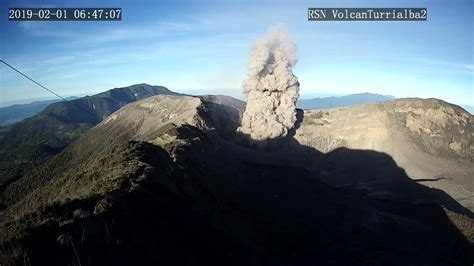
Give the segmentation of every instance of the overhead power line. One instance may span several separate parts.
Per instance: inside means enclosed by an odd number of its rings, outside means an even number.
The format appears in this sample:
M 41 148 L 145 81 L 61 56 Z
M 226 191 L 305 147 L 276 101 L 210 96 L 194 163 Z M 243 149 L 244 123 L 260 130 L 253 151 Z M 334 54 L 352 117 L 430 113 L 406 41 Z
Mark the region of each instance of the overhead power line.
M 4 64 L 27 79 L 39 86 L 45 90 L 51 93 L 57 97 L 68 103 L 77 108 L 87 113 L 93 115 L 91 116 L 97 117 L 97 114 L 95 114 L 70 101 L 44 86 L 28 76 L 22 72 L 6 62 L 4 60 L 0 59 L 0 62 Z

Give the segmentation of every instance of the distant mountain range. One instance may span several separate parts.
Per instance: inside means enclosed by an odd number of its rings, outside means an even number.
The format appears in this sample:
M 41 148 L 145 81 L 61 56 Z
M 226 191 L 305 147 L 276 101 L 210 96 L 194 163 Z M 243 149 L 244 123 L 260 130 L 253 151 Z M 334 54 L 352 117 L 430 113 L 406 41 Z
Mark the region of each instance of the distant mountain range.
M 50 100 L 36 101 L 30 103 L 24 104 L 16 104 L 9 106 L 0 108 L 0 126 L 11 124 L 32 116 L 37 113 L 41 111 L 49 105 L 58 102 L 63 101 L 60 99 L 54 99 Z M 77 99 L 77 97 L 68 97 L 67 100 L 72 100 Z
M 474 106 L 468 105 L 459 105 L 466 110 L 472 115 L 474 115 Z
M 330 97 L 307 99 L 302 99 L 298 101 L 298 107 L 302 109 L 323 109 L 339 107 L 349 106 L 368 103 L 381 102 L 395 99 L 394 96 L 374 94 L 370 93 L 359 93 L 357 94 L 352 94 L 344 96 L 336 97 Z
M 68 102 L 58 102 L 50 104 L 42 111 L 22 121 L 0 128 L 0 192 L 6 184 L 19 178 L 60 151 L 83 133 L 97 124 L 104 118 L 129 103 L 155 95 L 163 94 L 170 95 L 180 95 L 161 86 L 153 86 L 146 84 L 137 84 L 127 87 L 115 88 L 105 92 L 72 100 Z

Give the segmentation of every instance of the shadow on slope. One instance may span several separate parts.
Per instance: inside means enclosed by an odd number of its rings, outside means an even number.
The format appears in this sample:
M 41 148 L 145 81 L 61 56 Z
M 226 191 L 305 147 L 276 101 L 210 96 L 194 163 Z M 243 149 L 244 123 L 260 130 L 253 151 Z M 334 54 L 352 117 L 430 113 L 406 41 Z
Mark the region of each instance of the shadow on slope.
M 291 135 L 287 138 L 252 144 L 257 150 L 234 143 L 229 132 L 237 126 L 234 122 L 239 113 L 221 106 L 218 113 L 211 113 L 201 110 L 208 120 L 206 124 L 216 126 L 207 132 L 188 125 L 166 129 L 165 133 L 185 142 L 169 143 L 161 147 L 145 142 L 132 141 L 121 143 L 128 156 L 141 163 L 142 167 L 123 181 L 120 188 L 104 194 L 49 207 L 38 214 L 45 217 L 40 225 L 28 230 L 21 243 L 33 265 L 63 265 L 67 264 L 102 265 L 242 265 L 471 265 L 474 258 L 472 245 L 452 223 L 443 208 L 427 201 L 415 203 L 411 201 L 386 198 L 355 186 L 333 187 L 321 182 L 325 177 L 361 180 L 366 175 L 379 175 L 402 193 L 431 194 L 432 190 L 414 182 L 393 161 L 388 155 L 375 152 L 341 149 L 325 154 L 296 142 Z M 448 195 L 443 201 L 451 209 L 459 208 Z M 467 217 L 460 217 L 461 221 L 467 226 L 474 224 Z M 234 114 L 226 122 L 219 114 Z M 299 122 L 303 118 L 299 111 Z
M 408 176 L 404 169 L 398 166 L 391 156 L 385 153 L 371 150 L 361 150 L 345 148 L 339 148 L 327 153 L 323 153 L 313 148 L 299 143 L 294 137 L 296 131 L 304 119 L 304 111 L 298 109 L 296 126 L 283 138 L 257 142 L 242 134 L 237 137 L 238 143 L 250 149 L 245 150 L 233 144 L 225 145 L 237 154 L 242 160 L 300 167 L 310 171 L 322 181 L 332 186 L 349 188 L 359 190 L 372 197 L 382 199 L 402 200 L 414 203 L 435 203 L 443 206 L 452 211 L 474 218 L 474 216 L 470 210 L 464 207 L 442 190 L 427 187 L 418 183 L 420 180 L 413 179 Z

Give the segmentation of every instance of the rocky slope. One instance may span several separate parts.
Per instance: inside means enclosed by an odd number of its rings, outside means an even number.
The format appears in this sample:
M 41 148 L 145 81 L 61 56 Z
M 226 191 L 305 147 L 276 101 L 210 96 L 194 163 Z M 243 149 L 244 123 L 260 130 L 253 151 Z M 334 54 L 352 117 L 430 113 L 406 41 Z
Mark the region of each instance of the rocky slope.
M 358 146 L 371 144 L 373 149 L 380 149 L 390 137 L 374 124 L 375 118 L 368 118 L 364 128 L 361 122 L 371 108 L 339 114 L 343 109 L 299 112 L 299 124 L 292 136 L 270 143 L 253 143 L 259 150 L 246 146 L 244 137 L 233 134 L 241 119 L 243 103 L 230 97 L 216 96 L 191 97 L 161 95 L 131 103 L 108 117 L 53 158 L 27 176 L 24 183 L 18 183 L 18 189 L 25 196 L 9 193 L 13 204 L 0 213 L 0 242 L 4 244 L 0 259 L 1 264 L 20 264 L 26 259 L 34 265 L 88 264 L 93 265 L 154 265 L 158 264 L 219 265 L 316 265 L 470 265 L 473 261 L 474 221 L 468 217 L 473 215 L 441 190 L 427 187 L 413 180 L 389 155 Z M 416 104 L 394 102 L 389 105 L 374 105 L 381 117 Z M 397 192 L 408 197 L 395 197 L 387 192 L 386 187 L 368 186 L 372 180 L 385 177 Z M 461 164 L 470 158 L 462 148 L 455 157 Z M 449 152 L 440 145 L 431 151 L 422 150 L 424 155 Z M 372 134 L 372 138 L 355 137 L 356 130 Z M 464 144 L 462 132 L 460 137 L 451 139 Z M 326 142 L 308 142 L 312 137 Z M 334 139 L 328 137 L 331 125 Z M 323 152 L 310 147 L 318 145 Z M 272 148 L 263 152 L 262 147 Z
M 312 147 L 323 152 L 329 152 L 341 147 L 356 149 L 372 150 L 385 153 L 391 156 L 398 166 L 404 169 L 410 178 L 424 185 L 444 190 L 465 207 L 474 210 L 474 144 L 473 140 L 474 132 L 473 117 L 466 111 L 458 107 L 436 99 L 417 99 L 413 98 L 389 101 L 383 103 L 360 105 L 347 108 L 339 108 L 323 110 L 305 110 L 303 120 L 294 137 L 302 144 Z M 393 191 L 389 173 L 386 177 L 376 176 L 367 176 L 357 182 L 349 176 L 336 179 L 325 179 L 331 184 L 357 186 L 384 192 L 394 196 L 400 196 L 399 191 Z

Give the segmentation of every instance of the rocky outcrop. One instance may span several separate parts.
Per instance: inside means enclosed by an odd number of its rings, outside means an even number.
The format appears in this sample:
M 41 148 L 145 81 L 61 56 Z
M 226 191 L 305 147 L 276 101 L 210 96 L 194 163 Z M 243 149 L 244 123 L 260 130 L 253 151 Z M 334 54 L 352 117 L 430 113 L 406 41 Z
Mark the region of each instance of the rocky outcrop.
M 474 210 L 474 171 L 473 144 L 474 128 L 473 117 L 467 112 L 461 108 L 436 99 L 423 99 L 409 98 L 377 103 L 360 105 L 343 108 L 312 110 L 305 110 L 303 120 L 295 134 L 295 139 L 301 143 L 326 153 L 341 147 L 356 149 L 371 150 L 385 153 L 391 156 L 398 165 L 404 169 L 411 178 L 431 187 L 439 188 L 447 192 L 464 206 Z M 384 181 L 380 176 L 367 177 L 367 182 L 380 187 Z

